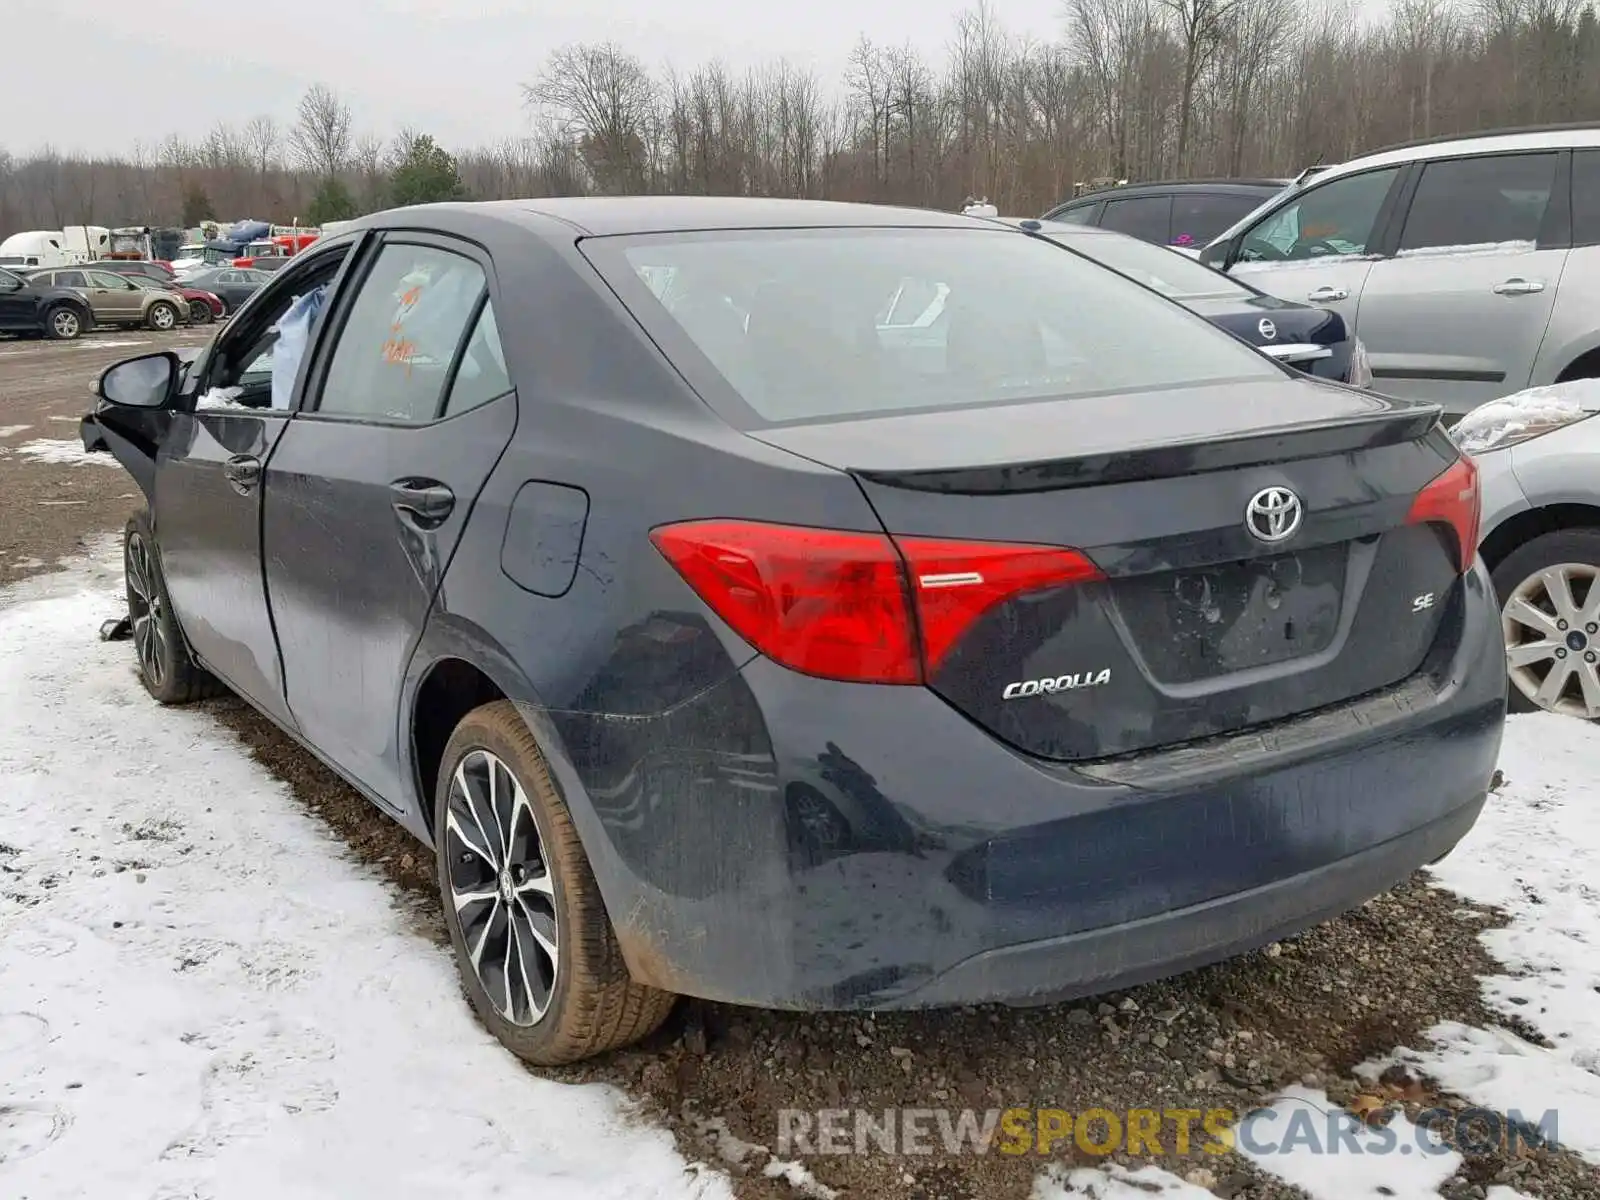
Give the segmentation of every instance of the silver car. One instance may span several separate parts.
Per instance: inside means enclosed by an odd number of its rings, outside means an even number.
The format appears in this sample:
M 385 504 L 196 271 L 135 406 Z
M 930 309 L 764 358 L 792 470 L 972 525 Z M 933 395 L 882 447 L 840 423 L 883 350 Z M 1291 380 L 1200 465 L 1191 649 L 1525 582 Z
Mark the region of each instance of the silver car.
M 1478 408 L 1454 427 L 1452 436 L 1478 462 L 1482 502 L 1480 552 L 1491 570 L 1501 608 L 1510 680 L 1509 705 L 1516 711 L 1546 710 L 1592 720 L 1600 719 L 1600 420 L 1600 380 L 1582 380 L 1517 394 Z
M 1375 388 L 1388 394 L 1434 401 L 1454 417 L 1509 393 L 1571 379 L 1600 377 L 1600 128 L 1563 128 L 1433 140 L 1385 150 L 1306 176 L 1205 246 L 1199 258 L 1279 297 L 1338 310 L 1369 353 Z

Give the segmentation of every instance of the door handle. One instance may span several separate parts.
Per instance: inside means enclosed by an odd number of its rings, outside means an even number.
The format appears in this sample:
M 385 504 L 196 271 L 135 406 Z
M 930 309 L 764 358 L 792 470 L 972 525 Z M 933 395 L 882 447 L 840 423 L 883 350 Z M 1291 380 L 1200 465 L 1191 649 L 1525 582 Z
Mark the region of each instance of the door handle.
M 236 492 L 242 495 L 250 493 L 259 484 L 261 471 L 260 460 L 252 456 L 236 456 L 224 462 L 223 471 L 225 477 Z
M 1314 303 L 1323 303 L 1348 299 L 1349 293 L 1347 289 L 1340 287 L 1324 286 L 1314 290 L 1307 295 L 1307 300 Z
M 453 512 L 455 498 L 448 486 L 433 480 L 408 478 L 396 481 L 390 485 L 391 503 L 396 512 L 411 523 L 423 529 L 438 528 Z
M 1523 279 L 1518 277 L 1509 279 L 1495 286 L 1492 290 L 1495 294 L 1504 295 L 1524 295 L 1542 292 L 1545 286 L 1544 281 Z

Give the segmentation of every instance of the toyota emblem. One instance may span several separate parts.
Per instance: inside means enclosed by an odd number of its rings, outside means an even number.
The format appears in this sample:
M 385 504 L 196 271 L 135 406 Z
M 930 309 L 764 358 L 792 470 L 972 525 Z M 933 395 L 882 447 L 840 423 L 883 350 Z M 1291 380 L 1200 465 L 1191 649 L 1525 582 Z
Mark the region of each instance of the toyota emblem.
M 1261 542 L 1274 543 L 1284 541 L 1297 532 L 1303 520 L 1303 505 L 1295 493 L 1287 488 L 1274 486 L 1261 489 L 1250 500 L 1245 511 L 1245 525 L 1249 532 Z
M 1263 317 L 1258 324 L 1258 331 L 1261 337 L 1265 340 L 1270 341 L 1275 339 L 1277 335 L 1277 330 L 1275 324 L 1272 320 Z

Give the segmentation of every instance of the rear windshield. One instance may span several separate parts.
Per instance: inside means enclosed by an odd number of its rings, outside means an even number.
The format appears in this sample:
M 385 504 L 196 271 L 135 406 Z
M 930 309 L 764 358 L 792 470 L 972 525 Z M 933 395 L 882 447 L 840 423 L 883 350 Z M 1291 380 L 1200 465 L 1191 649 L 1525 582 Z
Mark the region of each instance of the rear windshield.
M 1046 241 L 1004 229 L 877 229 L 745 231 L 586 239 L 582 248 L 671 358 L 697 385 L 705 380 L 700 355 L 758 422 L 775 423 L 991 404 L 1281 376 L 1281 370 L 1229 335 L 1142 287 Z M 728 412 L 735 423 L 750 423 L 750 415 Z
M 1063 244 L 1167 296 L 1180 300 L 1220 296 L 1249 296 L 1255 294 L 1229 277 L 1173 250 L 1133 238 L 1104 234 L 1063 236 Z

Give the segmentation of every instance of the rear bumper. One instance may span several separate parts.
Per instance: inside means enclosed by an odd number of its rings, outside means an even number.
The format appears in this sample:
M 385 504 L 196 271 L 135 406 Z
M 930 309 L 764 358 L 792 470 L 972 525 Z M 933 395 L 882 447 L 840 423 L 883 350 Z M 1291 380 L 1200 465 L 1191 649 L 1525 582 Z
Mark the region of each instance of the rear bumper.
M 1295 719 L 1178 748 L 1073 768 L 1027 757 L 998 742 L 925 689 L 841 685 L 799 676 L 758 657 L 734 677 L 658 718 L 618 720 L 529 714 L 558 741 L 554 758 L 630 968 L 639 979 L 682 994 L 783 1009 L 893 1009 L 989 1002 L 1035 1004 L 1127 986 L 1225 958 L 1352 909 L 1447 852 L 1474 824 L 1498 755 L 1504 720 L 1504 654 L 1491 584 L 1481 564 L 1456 592 L 1457 615 L 1419 673 L 1398 687 Z

